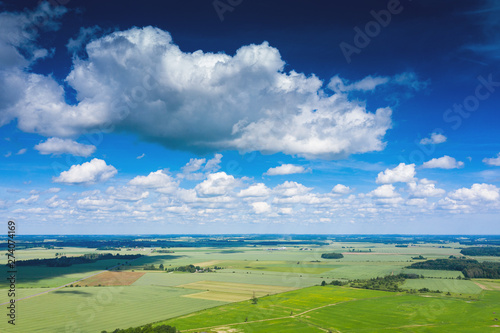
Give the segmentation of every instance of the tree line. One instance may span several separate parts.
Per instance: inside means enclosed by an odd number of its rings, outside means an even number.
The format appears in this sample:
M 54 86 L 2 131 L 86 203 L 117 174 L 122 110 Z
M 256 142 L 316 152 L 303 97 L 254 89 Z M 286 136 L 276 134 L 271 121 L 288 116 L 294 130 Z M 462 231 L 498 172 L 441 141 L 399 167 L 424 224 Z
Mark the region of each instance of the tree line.
M 114 331 L 108 332 L 111 333 L 175 333 L 180 332 L 175 329 L 177 328 L 167 325 L 161 325 L 153 327 L 152 324 L 148 324 L 142 327 L 123 329 L 115 329 Z M 108 333 L 105 329 L 100 333 Z
M 99 260 L 107 260 L 112 259 L 129 260 L 138 258 L 143 256 L 139 254 L 127 255 L 122 255 L 118 254 L 114 255 L 109 253 L 105 254 L 95 254 L 86 254 L 81 256 L 71 257 L 62 256 L 56 258 L 38 259 L 20 260 L 16 261 L 16 266 L 42 266 L 44 265 L 50 267 L 68 267 L 74 264 L 80 264 L 93 263 Z
M 455 271 L 461 271 L 466 278 L 479 278 L 500 279 L 500 263 L 494 262 L 480 262 L 474 259 L 465 259 L 450 258 L 446 259 L 440 259 L 430 260 L 414 263 L 407 268 L 418 269 L 444 270 Z
M 489 246 L 487 247 L 473 247 L 465 248 L 460 251 L 461 254 L 471 256 L 500 256 L 500 247 L 493 247 Z

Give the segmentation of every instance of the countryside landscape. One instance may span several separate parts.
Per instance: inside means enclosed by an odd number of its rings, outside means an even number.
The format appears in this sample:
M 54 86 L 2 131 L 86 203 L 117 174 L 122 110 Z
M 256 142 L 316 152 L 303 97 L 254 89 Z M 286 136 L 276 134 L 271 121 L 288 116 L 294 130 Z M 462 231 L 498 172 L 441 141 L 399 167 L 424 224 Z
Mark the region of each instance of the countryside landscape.
M 142 0 L 0 0 L 0 333 L 409 333 L 500 332 L 500 1 L 496 0 Z
M 496 332 L 500 326 L 500 237 L 362 235 L 223 235 L 213 236 L 195 235 L 159 236 L 20 236 L 17 240 L 17 266 L 16 305 L 19 316 L 14 330 L 2 321 L 0 331 L 14 332 L 114 332 L 118 329 L 170 326 L 181 332 Z M 8 285 L 3 281 L 0 299 L 5 307 Z M 95 258 L 94 262 L 80 263 L 82 257 Z M 442 261 L 440 266 L 432 267 L 436 259 Z M 467 269 L 467 264 L 473 263 L 474 269 Z M 47 259 L 43 263 L 32 259 Z M 454 263 L 445 268 L 444 262 Z M 332 253 L 340 254 L 330 259 Z

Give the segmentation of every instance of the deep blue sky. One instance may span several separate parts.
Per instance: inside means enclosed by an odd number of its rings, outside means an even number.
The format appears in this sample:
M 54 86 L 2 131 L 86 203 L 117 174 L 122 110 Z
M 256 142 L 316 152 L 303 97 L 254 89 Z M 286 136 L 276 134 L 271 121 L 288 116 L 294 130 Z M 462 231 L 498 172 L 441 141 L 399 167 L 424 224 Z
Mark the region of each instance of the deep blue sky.
M 222 1 L 71 1 L 57 6 L 37 5 L 32 1 L 1 2 L 0 79 L 5 89 L 0 95 L 0 130 L 1 141 L 0 213 L 21 223 L 22 233 L 222 233 L 226 232 L 341 233 L 498 233 L 500 166 L 499 115 L 500 87 L 499 6 L 491 1 L 279 1 Z M 126 117 L 116 115 L 113 102 L 122 103 L 145 84 L 145 77 L 156 84 L 136 105 L 128 104 Z M 347 60 L 340 45 L 356 47 L 357 30 L 378 29 Z M 388 13 L 388 8 L 394 11 L 385 27 L 376 23 L 373 13 Z M 69 41 L 83 36 L 81 28 L 90 31 L 75 48 L 67 47 Z M 218 13 L 214 5 L 230 6 L 231 10 Z M 38 24 L 34 14 L 48 19 Z M 101 130 L 112 123 L 111 131 Z

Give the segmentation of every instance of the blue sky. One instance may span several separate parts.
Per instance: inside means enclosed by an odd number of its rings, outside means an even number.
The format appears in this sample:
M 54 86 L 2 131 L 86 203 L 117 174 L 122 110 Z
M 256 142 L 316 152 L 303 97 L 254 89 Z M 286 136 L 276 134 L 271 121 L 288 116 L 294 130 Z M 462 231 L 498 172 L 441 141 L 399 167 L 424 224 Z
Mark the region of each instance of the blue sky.
M 500 112 L 500 42 L 498 6 L 494 1 L 353 1 L 348 3 L 275 1 L 151 1 L 137 2 L 57 0 L 35 6 L 31 1 L 0 2 L 0 28 L 0 141 L 0 212 L 4 219 L 16 219 L 23 234 L 281 233 L 393 233 L 498 234 L 500 202 Z

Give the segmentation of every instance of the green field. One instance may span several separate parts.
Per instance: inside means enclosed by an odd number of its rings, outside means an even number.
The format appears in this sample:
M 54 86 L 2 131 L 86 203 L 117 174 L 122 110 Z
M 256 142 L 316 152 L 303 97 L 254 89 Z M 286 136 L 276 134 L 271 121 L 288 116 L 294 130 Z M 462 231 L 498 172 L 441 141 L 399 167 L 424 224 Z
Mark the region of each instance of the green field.
M 327 286 L 328 287 L 313 287 L 262 298 L 255 306 L 248 301 L 231 304 L 162 322 L 162 324 L 173 325 L 185 332 L 203 331 L 208 332 L 227 332 L 232 329 L 236 332 L 318 332 L 322 331 L 343 332 L 477 332 L 493 332 L 498 329 L 493 326 L 500 310 L 499 292 L 486 292 L 479 300 L 471 302 L 465 299 L 441 296 L 437 297 L 425 297 L 400 293 L 361 290 L 348 288 Z
M 482 289 L 477 285 L 473 282 L 469 280 L 445 279 L 410 279 L 406 280 L 402 287 L 404 289 L 416 289 L 427 288 L 431 290 L 439 290 L 443 292 L 457 293 L 464 294 L 477 294 L 481 293 Z
M 105 329 L 109 331 L 121 327 L 137 326 L 164 319 L 190 313 L 194 311 L 223 304 L 226 302 L 210 300 L 181 297 L 188 294 L 196 293 L 200 291 L 177 288 L 145 286 L 130 286 L 128 287 L 93 287 L 65 288 L 46 294 L 17 302 L 17 315 L 15 328 L 10 327 L 5 320 L 0 321 L 0 332 L 18 332 L 22 333 L 49 332 L 57 333 L 74 332 L 89 333 L 100 332 Z M 0 290 L 1 295 L 6 295 L 6 290 Z M 35 293 L 41 289 L 29 289 Z

